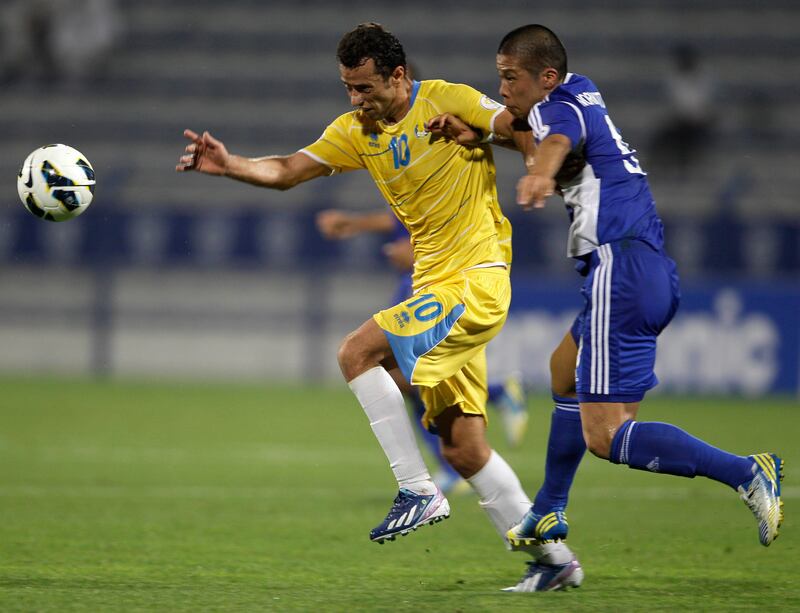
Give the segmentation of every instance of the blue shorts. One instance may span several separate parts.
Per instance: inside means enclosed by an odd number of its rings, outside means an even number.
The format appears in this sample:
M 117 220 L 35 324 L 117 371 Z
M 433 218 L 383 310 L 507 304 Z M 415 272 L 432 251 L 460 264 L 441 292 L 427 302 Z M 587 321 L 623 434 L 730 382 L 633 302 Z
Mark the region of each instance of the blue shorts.
M 579 402 L 639 402 L 647 391 L 659 383 L 654 371 L 656 352 L 656 338 L 672 319 L 678 307 L 680 299 L 679 283 L 675 263 L 666 255 L 641 241 L 625 240 L 602 245 L 591 254 L 588 274 L 581 290 L 584 300 L 584 308 L 572 328 L 574 338 L 577 334 L 578 358 L 576 369 L 576 388 Z

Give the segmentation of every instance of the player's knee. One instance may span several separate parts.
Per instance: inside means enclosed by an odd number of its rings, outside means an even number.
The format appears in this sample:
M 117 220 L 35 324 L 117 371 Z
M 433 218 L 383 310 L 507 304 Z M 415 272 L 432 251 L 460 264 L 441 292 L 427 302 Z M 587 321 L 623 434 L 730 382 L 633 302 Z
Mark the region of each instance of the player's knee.
M 553 395 L 564 397 L 575 397 L 576 391 L 574 381 L 558 381 L 555 377 L 551 381 L 551 391 Z
M 605 428 L 600 428 L 584 427 L 583 430 L 584 439 L 588 450 L 597 457 L 607 460 L 610 456 L 611 445 L 615 432 L 610 432 Z
M 362 371 L 360 363 L 362 360 L 358 350 L 358 344 L 355 336 L 355 332 L 346 335 L 339 347 L 337 354 L 337 359 L 342 373 L 347 381 L 349 381 L 356 377 Z
M 471 477 L 475 474 L 488 462 L 492 450 L 486 445 L 442 445 L 442 454 L 447 461 L 462 477 L 467 478 Z

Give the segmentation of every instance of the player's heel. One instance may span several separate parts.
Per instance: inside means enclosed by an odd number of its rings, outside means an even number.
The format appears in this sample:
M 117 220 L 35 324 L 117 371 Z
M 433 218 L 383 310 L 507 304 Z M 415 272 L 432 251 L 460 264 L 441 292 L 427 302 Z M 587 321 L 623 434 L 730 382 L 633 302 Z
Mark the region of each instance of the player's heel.
M 749 456 L 753 461 L 753 478 L 749 481 L 742 484 L 738 489 L 741 498 L 752 512 L 758 521 L 759 539 L 762 545 L 768 546 L 779 536 L 779 530 L 784 518 L 784 507 L 781 498 L 781 482 L 784 476 L 784 461 L 778 455 L 771 453 L 762 453 Z

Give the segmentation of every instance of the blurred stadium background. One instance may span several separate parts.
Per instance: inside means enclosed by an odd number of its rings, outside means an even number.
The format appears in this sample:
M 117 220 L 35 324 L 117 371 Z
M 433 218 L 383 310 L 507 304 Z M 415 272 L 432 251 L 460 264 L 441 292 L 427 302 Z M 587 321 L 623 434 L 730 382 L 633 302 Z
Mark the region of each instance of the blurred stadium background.
M 665 419 L 735 453 L 776 450 L 788 460 L 786 536 L 767 550 L 758 545 L 752 517 L 730 491 L 702 480 L 667 479 L 584 459 L 570 499 L 570 538 L 588 572 L 586 586 L 572 595 L 540 594 L 548 611 L 800 610 L 798 542 L 790 511 L 800 494 L 797 478 L 800 380 L 800 154 L 795 147 L 800 133 L 800 4 L 795 0 L 565 0 L 547 5 L 520 0 L 284 2 L 252 0 L 3 0 L 0 4 L 0 176 L 4 177 L 0 213 L 0 608 L 5 611 L 412 611 L 422 607 L 469 611 L 530 611 L 531 601 L 497 592 L 520 577 L 522 560 L 505 555 L 473 496 L 452 496 L 453 518 L 396 546 L 375 547 L 365 533 L 384 512 L 394 484 L 361 412 L 339 376 L 335 355 L 340 338 L 388 301 L 396 279 L 381 255 L 381 236 L 334 244 L 321 239 L 314 225 L 315 213 L 327 207 L 380 211 L 385 206 L 365 172 L 323 179 L 280 193 L 173 170 L 184 145 L 182 129 L 210 130 L 236 152 L 251 155 L 291 153 L 313 141 L 349 104 L 338 78 L 334 49 L 342 33 L 363 21 L 380 21 L 399 36 L 421 76 L 469 83 L 495 96 L 494 54 L 501 35 L 524 22 L 544 22 L 563 37 L 573 69 L 596 80 L 625 139 L 634 145 L 650 178 L 683 281 L 683 308 L 660 342 L 658 371 L 665 394 L 647 401 L 647 419 Z M 531 390 L 531 424 L 524 446 L 511 450 L 493 427 L 488 434 L 531 493 L 541 478 L 548 429 L 547 359 L 579 307 L 578 279 L 565 255 L 566 219 L 560 201 L 535 214 L 522 214 L 512 202 L 521 164 L 513 152 L 498 150 L 498 188 L 515 227 L 514 301 L 507 328 L 490 346 L 490 365 L 497 373 L 520 370 Z M 44 223 L 23 210 L 14 187 L 18 166 L 34 148 L 54 141 L 76 146 L 92 161 L 99 180 L 94 202 L 84 215 L 65 224 Z
M 800 113 L 800 6 L 792 0 L 620 0 L 570 0 L 539 6 L 520 0 L 490 5 L 475 0 L 435 3 L 356 0 L 345 5 L 314 0 L 296 2 L 181 0 L 169 1 L 29 0 L 3 3 L 0 174 L 5 177 L 0 216 L 0 373 L 309 381 L 337 380 L 335 349 L 341 337 L 387 301 L 395 278 L 380 254 L 380 236 L 333 244 L 321 239 L 312 220 L 323 207 L 378 211 L 384 204 L 365 172 L 318 180 L 281 194 L 222 180 L 173 172 L 186 128 L 211 131 L 238 154 L 290 153 L 315 140 L 329 121 L 349 108 L 336 71 L 335 48 L 341 34 L 362 21 L 379 21 L 399 36 L 422 76 L 468 83 L 496 96 L 495 49 L 501 35 L 524 22 L 549 24 L 566 42 L 572 70 L 590 75 L 599 85 L 625 139 L 638 149 L 665 221 L 670 249 L 680 266 L 685 297 L 680 314 L 663 339 L 658 368 L 665 390 L 759 395 L 776 392 L 797 394 L 800 387 L 800 217 L 798 213 Z M 540 214 L 521 214 L 514 207 L 514 186 L 521 167 L 514 153 L 498 150 L 498 188 L 515 227 L 515 300 L 507 329 L 490 350 L 494 370 L 520 369 L 531 387 L 547 388 L 547 358 L 578 306 L 578 279 L 564 255 L 565 218 L 559 201 Z M 44 224 L 24 211 L 13 188 L 17 168 L 30 150 L 50 142 L 64 142 L 81 150 L 93 162 L 99 182 L 93 206 L 82 217 L 65 224 Z M 698 69 L 675 77 L 676 57 Z

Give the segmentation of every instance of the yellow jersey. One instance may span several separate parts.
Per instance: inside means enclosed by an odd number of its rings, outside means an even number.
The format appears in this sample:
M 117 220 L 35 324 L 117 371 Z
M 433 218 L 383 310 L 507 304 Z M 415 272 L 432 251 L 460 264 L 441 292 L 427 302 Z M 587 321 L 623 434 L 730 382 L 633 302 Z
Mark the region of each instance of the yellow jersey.
M 449 112 L 488 134 L 492 131 L 494 119 L 505 107 L 466 85 L 449 83 L 438 79 L 412 83 L 410 109 L 404 118 L 393 124 L 373 121 L 357 110 L 342 115 L 329 125 L 318 140 L 300 151 L 331 168 L 333 173 L 367 169 L 392 210 L 409 231 L 414 251 L 413 283 L 415 290 L 447 278 L 457 272 L 480 265 L 511 262 L 511 226 L 500 210 L 495 183 L 496 167 L 489 147 L 464 147 L 443 139 L 435 139 L 425 128 L 426 121 L 437 115 Z

